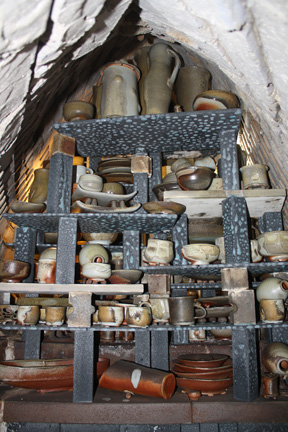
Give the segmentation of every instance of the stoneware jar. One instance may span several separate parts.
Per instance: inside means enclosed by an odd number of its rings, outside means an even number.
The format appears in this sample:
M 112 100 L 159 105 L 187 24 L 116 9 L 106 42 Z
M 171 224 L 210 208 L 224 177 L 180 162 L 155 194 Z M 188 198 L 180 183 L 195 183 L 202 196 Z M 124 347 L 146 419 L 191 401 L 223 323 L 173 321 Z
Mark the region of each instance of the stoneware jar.
M 262 299 L 278 300 L 282 300 L 286 301 L 288 296 L 288 281 L 279 278 L 269 277 L 261 282 L 256 289 L 256 297 L 259 303 Z
M 263 364 L 269 372 L 275 373 L 282 376 L 288 376 L 288 347 L 286 344 L 278 342 L 274 342 L 269 344 L 263 349 L 262 356 L 262 362 Z
M 101 118 L 138 115 L 140 112 L 140 107 L 138 93 L 138 81 L 140 78 L 140 70 L 135 66 L 122 61 L 106 64 L 101 71 L 101 84 L 102 88 L 100 109 L 101 113 Z
M 255 165 L 247 165 L 240 168 L 240 171 L 242 175 L 243 185 L 243 189 L 247 190 L 248 189 L 267 189 L 271 186 L 269 186 L 268 174 L 267 176 L 268 167 L 265 165 L 257 164 L 253 164 Z
M 149 69 L 143 84 L 144 98 L 146 109 L 146 114 L 168 113 L 172 95 L 172 91 L 180 66 L 180 58 L 168 45 L 161 43 L 157 43 L 150 48 L 149 55 Z M 174 65 L 172 70 L 172 64 L 174 60 Z

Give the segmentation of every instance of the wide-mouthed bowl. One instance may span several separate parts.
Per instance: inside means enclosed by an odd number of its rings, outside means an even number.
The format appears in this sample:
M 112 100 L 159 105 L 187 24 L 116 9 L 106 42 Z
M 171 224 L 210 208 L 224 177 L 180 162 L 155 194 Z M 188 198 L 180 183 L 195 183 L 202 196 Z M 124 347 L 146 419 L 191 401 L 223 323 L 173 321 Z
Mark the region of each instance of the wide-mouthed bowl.
M 182 190 L 207 190 L 210 185 L 212 181 L 214 173 L 212 169 L 206 167 L 202 167 L 192 166 L 192 167 L 178 171 L 176 173 L 177 180 L 178 184 Z

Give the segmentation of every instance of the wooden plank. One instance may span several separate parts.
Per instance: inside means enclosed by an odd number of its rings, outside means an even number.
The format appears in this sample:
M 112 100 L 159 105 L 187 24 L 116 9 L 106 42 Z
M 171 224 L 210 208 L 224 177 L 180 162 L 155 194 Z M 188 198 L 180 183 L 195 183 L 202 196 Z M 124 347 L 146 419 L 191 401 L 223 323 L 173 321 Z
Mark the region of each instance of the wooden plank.
M 222 201 L 228 197 L 233 195 L 241 197 L 245 197 L 250 217 L 262 217 L 265 212 L 280 212 L 284 204 L 286 197 L 286 189 L 270 189 L 266 190 L 262 189 L 256 189 L 252 190 L 239 190 L 221 191 L 215 190 L 193 191 L 164 191 L 164 201 L 173 201 L 182 204 L 186 206 L 186 213 L 189 219 L 222 217 Z
M 126 295 L 142 294 L 144 291 L 144 284 L 49 284 L 27 283 L 0 283 L 0 292 L 16 293 L 20 293 L 55 294 L 68 294 L 74 292 L 89 292 L 99 295 L 113 295 L 122 294 Z

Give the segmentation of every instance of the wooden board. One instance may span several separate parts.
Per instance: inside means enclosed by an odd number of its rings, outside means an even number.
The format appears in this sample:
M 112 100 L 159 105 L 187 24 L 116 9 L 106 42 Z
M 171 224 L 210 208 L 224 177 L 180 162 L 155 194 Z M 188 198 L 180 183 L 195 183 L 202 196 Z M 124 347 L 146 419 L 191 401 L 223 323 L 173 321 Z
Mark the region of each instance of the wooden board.
M 126 295 L 142 294 L 144 291 L 144 284 L 49 284 L 27 283 L 0 283 L 0 293 L 5 292 L 9 293 L 42 294 L 67 294 L 75 292 L 84 292 L 93 293 L 99 295 L 114 295 L 121 294 Z
M 209 218 L 222 217 L 222 201 L 228 197 L 233 195 L 241 197 L 245 197 L 250 217 L 261 217 L 266 212 L 281 212 L 286 196 L 286 189 L 270 189 L 266 190 L 262 189 L 255 190 L 238 190 L 224 191 L 215 190 L 193 191 L 164 191 L 164 201 L 173 201 L 182 204 L 186 206 L 186 213 L 189 219 Z

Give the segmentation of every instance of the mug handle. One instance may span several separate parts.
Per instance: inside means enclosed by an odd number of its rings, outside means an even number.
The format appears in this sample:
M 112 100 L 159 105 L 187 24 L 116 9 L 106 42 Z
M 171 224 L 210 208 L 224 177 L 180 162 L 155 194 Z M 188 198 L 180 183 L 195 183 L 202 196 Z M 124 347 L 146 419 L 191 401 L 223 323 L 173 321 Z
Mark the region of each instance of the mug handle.
M 205 313 L 204 314 L 203 316 L 195 316 L 195 319 L 199 319 L 204 318 L 206 317 L 207 313 L 206 309 L 202 306 L 197 304 L 196 302 L 194 305 L 194 306 L 200 309 L 203 309 L 201 310 Z
M 175 64 L 172 72 L 170 77 L 168 78 L 167 82 L 167 86 L 171 89 L 172 89 L 177 76 L 178 72 L 180 68 L 180 59 L 176 52 L 175 52 L 171 49 L 167 49 L 167 51 L 175 60 Z
M 151 304 L 149 302 L 145 301 L 139 303 L 139 307 L 147 306 L 147 307 L 151 309 Z

